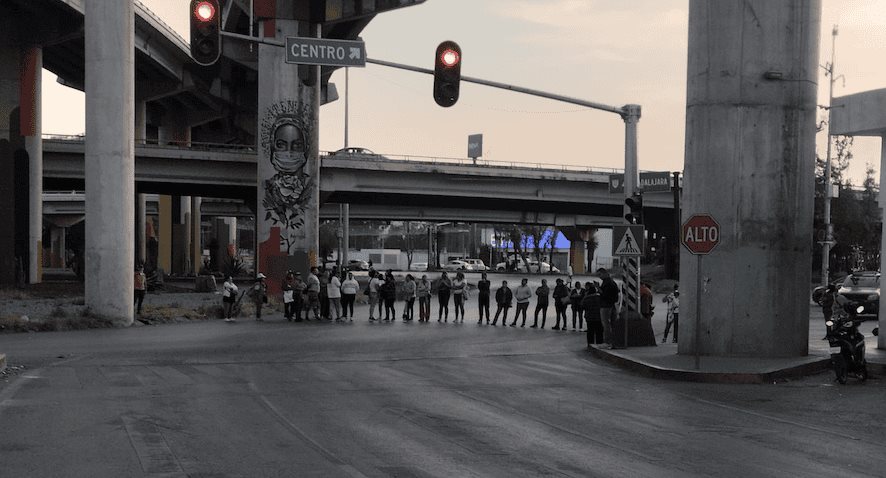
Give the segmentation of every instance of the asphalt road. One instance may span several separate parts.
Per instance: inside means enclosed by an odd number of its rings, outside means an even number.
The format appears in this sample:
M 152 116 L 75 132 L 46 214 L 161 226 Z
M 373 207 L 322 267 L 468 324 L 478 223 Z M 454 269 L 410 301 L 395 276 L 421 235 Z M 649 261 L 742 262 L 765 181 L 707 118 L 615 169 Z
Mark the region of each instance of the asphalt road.
M 793 382 L 764 385 L 720 385 L 659 381 L 642 378 L 588 358 L 581 333 L 477 325 L 475 311 L 464 324 L 368 323 L 361 317 L 352 324 L 288 323 L 278 316 L 261 323 L 242 320 L 233 324 L 218 321 L 113 330 L 0 336 L 0 351 L 24 371 L 0 383 L 0 477 L 506 477 L 869 476 L 886 474 L 886 380 L 837 386 L 828 373 Z M 366 306 L 361 306 L 357 316 L 366 317 Z

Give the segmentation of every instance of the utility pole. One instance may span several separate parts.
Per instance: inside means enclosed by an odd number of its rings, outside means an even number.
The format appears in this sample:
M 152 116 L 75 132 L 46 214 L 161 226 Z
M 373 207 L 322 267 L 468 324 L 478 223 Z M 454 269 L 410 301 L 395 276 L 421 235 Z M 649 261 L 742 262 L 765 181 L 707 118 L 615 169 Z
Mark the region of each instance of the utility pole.
M 823 214 L 824 215 L 825 237 L 822 243 L 822 260 L 821 285 L 827 286 L 829 279 L 829 256 L 831 247 L 833 243 L 833 226 L 831 222 L 832 170 L 831 158 L 832 144 L 830 118 L 827 127 L 827 140 L 826 159 L 824 185 L 825 190 Z M 835 74 L 835 43 L 838 32 L 838 26 L 834 25 L 832 32 L 832 55 L 830 63 L 824 67 L 826 74 L 829 78 L 829 99 L 827 110 L 829 111 L 833 103 L 833 90 L 836 79 Z

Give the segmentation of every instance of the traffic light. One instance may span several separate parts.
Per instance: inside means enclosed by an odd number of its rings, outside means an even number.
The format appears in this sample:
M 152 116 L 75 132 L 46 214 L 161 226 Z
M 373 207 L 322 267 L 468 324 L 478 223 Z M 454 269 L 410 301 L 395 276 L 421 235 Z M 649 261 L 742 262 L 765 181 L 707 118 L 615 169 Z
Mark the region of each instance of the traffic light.
M 457 101 L 459 97 L 459 89 L 461 76 L 460 72 L 462 55 L 460 47 L 454 41 L 444 41 L 436 48 L 434 82 L 434 88 L 433 90 L 435 102 L 442 107 L 449 107 L 454 105 Z
M 221 52 L 221 37 L 219 0 L 190 0 L 190 41 L 191 55 L 197 64 L 207 66 L 214 64 L 219 59 Z
M 629 224 L 643 224 L 643 201 L 641 193 L 635 193 L 630 197 L 625 199 L 625 203 L 631 211 L 624 216 Z

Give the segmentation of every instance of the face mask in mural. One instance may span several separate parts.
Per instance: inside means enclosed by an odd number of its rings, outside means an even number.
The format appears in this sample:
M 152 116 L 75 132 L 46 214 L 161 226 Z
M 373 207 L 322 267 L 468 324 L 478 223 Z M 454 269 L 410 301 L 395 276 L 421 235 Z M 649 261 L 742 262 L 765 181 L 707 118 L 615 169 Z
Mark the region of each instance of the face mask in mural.
M 306 139 L 306 133 L 302 127 L 304 119 L 294 115 L 281 114 L 267 120 L 267 130 L 262 132 L 265 139 L 264 150 L 275 171 L 274 175 L 265 181 L 265 196 L 262 202 L 266 212 L 266 220 L 271 220 L 274 225 L 281 228 L 281 245 L 288 253 L 292 247 L 290 233 L 304 226 L 304 212 L 311 195 L 311 178 L 306 169 L 309 148 Z

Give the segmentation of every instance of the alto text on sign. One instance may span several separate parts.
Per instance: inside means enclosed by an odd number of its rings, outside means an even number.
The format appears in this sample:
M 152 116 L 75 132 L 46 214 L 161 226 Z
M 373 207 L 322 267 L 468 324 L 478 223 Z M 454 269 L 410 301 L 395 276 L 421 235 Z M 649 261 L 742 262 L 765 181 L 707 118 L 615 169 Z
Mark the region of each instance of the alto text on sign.
M 691 253 L 702 255 L 710 253 L 720 242 L 720 226 L 712 216 L 704 214 L 692 215 L 682 226 L 681 233 L 681 240 L 683 244 Z

